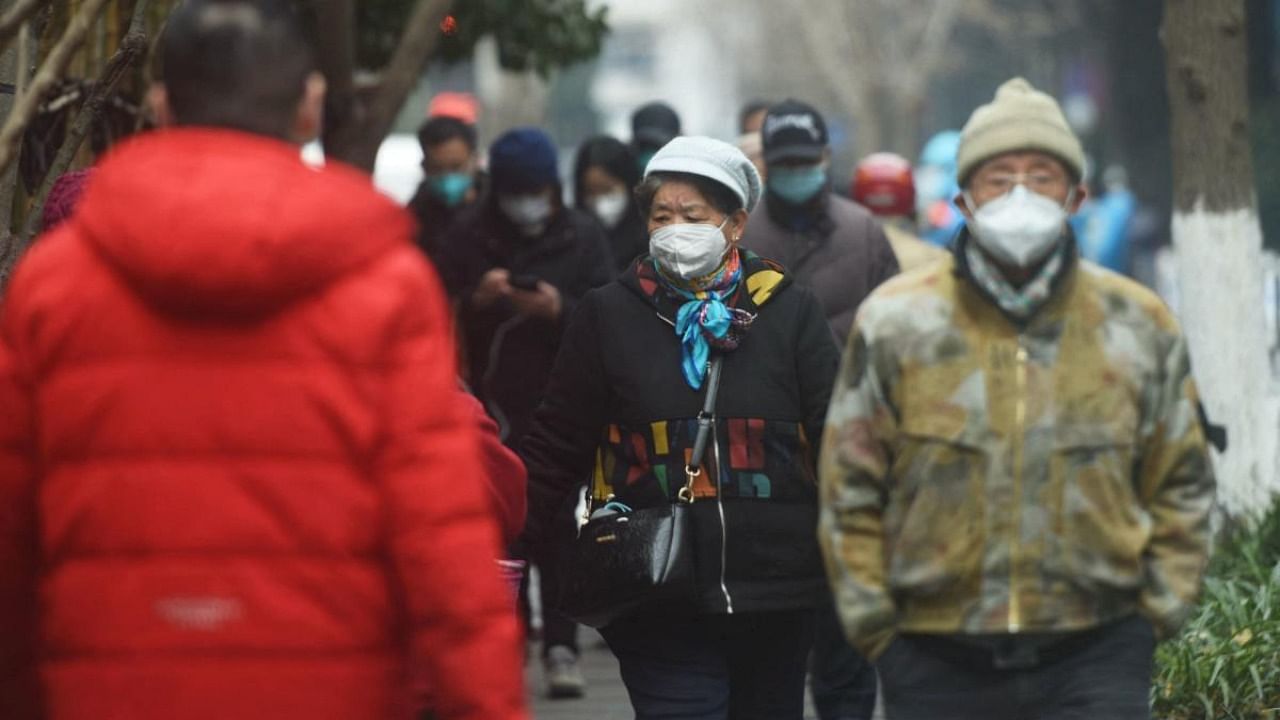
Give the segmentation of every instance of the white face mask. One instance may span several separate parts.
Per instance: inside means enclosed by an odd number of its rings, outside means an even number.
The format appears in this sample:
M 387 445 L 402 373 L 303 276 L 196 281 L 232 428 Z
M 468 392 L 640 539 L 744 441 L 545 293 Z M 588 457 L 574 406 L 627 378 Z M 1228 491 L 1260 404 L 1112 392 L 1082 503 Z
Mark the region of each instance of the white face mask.
M 977 208 L 966 223 L 977 243 L 995 259 L 1018 268 L 1026 268 L 1048 255 L 1054 248 L 1063 234 L 1068 213 L 1064 206 L 1019 184 L 1008 193 Z M 971 208 L 977 205 L 966 191 L 966 202 Z M 1066 206 L 1072 202 L 1069 194 Z
M 498 205 L 503 214 L 525 234 L 533 236 L 539 235 L 544 230 L 553 210 L 551 200 L 542 194 L 534 195 L 506 195 L 498 197 Z
M 597 218 L 604 224 L 606 228 L 611 230 L 617 227 L 627 210 L 628 206 L 628 198 L 627 193 L 621 191 L 595 197 L 588 202 L 588 206 Z
M 727 218 L 718 227 L 703 223 L 689 223 L 668 225 L 655 230 L 650 237 L 650 253 L 667 272 L 685 280 L 706 276 L 719 266 L 728 248 L 728 243 L 722 231 L 727 222 Z

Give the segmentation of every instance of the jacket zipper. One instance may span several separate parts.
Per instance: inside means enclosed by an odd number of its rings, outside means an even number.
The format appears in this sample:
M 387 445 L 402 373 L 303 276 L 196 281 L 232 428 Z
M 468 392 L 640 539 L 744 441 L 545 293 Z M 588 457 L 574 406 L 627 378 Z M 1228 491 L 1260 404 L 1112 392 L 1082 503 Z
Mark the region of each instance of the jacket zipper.
M 1027 395 L 1028 353 L 1019 338 L 1016 354 L 1016 380 L 1013 489 L 1013 517 L 1011 528 L 1009 568 L 1010 578 L 1009 631 L 1014 634 L 1019 631 L 1022 624 L 1022 613 L 1019 582 L 1019 566 L 1021 559 L 1021 532 L 1025 434 Z
M 726 577 L 727 551 L 727 527 L 723 502 L 722 468 L 719 449 L 717 420 L 712 419 L 713 456 L 716 464 L 717 506 L 721 529 L 722 546 L 721 547 L 720 588 L 725 601 L 727 614 L 734 614 L 733 605 L 731 596 L 727 588 Z

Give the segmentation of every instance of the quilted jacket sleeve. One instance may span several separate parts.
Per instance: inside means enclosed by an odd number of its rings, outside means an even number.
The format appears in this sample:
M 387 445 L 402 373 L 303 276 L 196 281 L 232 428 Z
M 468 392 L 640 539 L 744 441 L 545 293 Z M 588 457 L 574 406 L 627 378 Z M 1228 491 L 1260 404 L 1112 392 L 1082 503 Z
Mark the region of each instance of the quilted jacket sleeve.
M 1210 535 L 1210 515 L 1214 504 L 1215 482 L 1197 409 L 1197 393 L 1191 370 L 1185 339 L 1178 333 L 1173 338 L 1164 358 L 1163 381 L 1154 418 L 1152 435 L 1146 440 L 1139 478 L 1142 501 L 1152 520 L 1151 539 L 1144 555 L 1144 586 L 1141 598 L 1141 609 L 1152 621 L 1161 637 L 1166 637 L 1176 631 L 1188 617 L 1200 588 L 1208 558 Z
M 474 418 L 467 410 L 457 389 L 450 333 L 439 283 L 420 258 L 406 251 L 394 274 L 404 297 L 397 336 L 393 338 L 386 383 L 386 437 L 378 462 L 378 473 L 385 494 L 388 546 L 404 595 L 413 665 L 426 670 L 426 685 L 435 689 L 433 709 L 440 720 L 525 719 L 518 633 L 512 599 L 497 573 L 495 559 L 501 556 L 496 525 L 487 504 Z
M 887 647 L 893 637 L 896 611 L 886 585 L 883 545 L 882 517 L 887 495 L 885 480 L 890 465 L 889 448 L 896 424 L 885 386 L 886 378 L 892 374 L 887 357 L 881 362 L 877 356 L 885 355 L 862 327 L 863 312 L 855 324 L 838 375 L 827 418 L 819 466 L 820 480 L 819 538 L 839 615 L 848 639 L 866 657 L 874 659 Z
M 20 372 L 8 315 L 4 317 L 0 332 L 0 717 L 22 720 L 39 717 L 36 667 L 35 663 L 37 524 L 34 455 L 35 440 L 31 388 Z

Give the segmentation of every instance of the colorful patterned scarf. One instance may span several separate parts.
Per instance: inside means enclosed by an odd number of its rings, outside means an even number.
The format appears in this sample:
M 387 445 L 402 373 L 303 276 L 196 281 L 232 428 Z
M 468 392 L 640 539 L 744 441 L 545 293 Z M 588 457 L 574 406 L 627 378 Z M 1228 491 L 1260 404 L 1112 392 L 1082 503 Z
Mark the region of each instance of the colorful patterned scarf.
M 653 260 L 659 281 L 668 292 L 685 300 L 678 310 L 675 323 L 675 333 L 681 338 L 682 360 L 682 371 L 687 383 L 696 390 L 701 388 L 707 371 L 709 354 L 712 347 L 724 351 L 730 351 L 736 348 L 754 319 L 754 315 L 732 306 L 739 288 L 743 272 L 739 253 L 735 247 L 717 270 L 706 276 L 686 281 L 669 275 Z
M 971 276 L 1005 312 L 1021 320 L 1026 320 L 1048 301 L 1052 293 L 1054 281 L 1064 266 L 1067 253 L 1067 243 L 1061 243 L 1034 278 L 1019 289 L 1007 281 L 998 268 L 985 257 L 971 237 L 965 246 L 965 255 Z

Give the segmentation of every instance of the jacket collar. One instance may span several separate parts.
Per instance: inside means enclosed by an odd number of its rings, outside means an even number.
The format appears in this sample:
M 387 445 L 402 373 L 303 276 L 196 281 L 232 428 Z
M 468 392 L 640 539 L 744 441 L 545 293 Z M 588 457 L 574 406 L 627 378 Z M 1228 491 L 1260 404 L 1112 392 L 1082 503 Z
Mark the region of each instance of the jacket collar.
M 771 221 L 783 229 L 793 232 L 810 234 L 819 238 L 827 238 L 836 228 L 836 224 L 830 216 L 830 193 L 825 189 L 808 202 L 801 205 L 795 205 L 787 202 L 771 191 L 767 191 L 765 197 L 766 210 Z
M 951 247 L 954 263 L 954 273 L 971 295 L 997 312 L 1015 327 L 1021 330 L 1046 322 L 1055 322 L 1065 313 L 1065 309 L 1077 285 L 1080 262 L 1078 247 L 1072 228 L 1067 227 L 1067 255 L 1061 269 L 1051 282 L 1051 293 L 1046 303 L 1028 317 L 1021 318 L 1006 312 L 984 287 L 974 279 L 965 251 L 972 238 L 967 227 L 961 229 Z
M 782 265 L 770 260 L 763 258 L 748 250 L 740 248 L 743 278 L 738 290 L 728 304 L 751 313 L 755 313 L 774 298 L 793 281 Z M 669 322 L 673 322 L 677 311 L 684 299 L 673 296 L 664 289 L 658 278 L 652 257 L 646 254 L 634 262 L 618 279 L 621 284 L 657 310 L 658 314 Z

